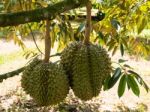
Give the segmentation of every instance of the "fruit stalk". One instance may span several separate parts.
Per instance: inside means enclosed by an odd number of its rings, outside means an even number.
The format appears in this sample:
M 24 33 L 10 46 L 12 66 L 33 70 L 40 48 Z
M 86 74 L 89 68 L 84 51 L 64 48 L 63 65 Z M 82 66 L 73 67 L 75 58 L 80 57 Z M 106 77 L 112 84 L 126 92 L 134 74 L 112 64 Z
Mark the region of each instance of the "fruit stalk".
M 50 22 L 48 19 L 46 22 L 46 29 L 45 42 L 45 55 L 44 62 L 46 63 L 50 62 L 49 61 L 51 50 L 51 43 L 50 30 Z
M 86 6 L 87 15 L 86 20 L 87 18 L 86 24 L 85 35 L 84 44 L 89 44 L 90 40 L 91 26 L 91 13 L 92 5 L 90 1 L 89 1 Z

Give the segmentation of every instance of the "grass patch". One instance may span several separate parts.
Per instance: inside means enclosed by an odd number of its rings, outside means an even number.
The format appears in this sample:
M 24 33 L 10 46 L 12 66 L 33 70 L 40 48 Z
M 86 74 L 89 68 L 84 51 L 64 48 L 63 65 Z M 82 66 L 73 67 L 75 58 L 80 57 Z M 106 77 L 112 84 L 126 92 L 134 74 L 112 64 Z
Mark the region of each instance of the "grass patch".
M 4 64 L 9 63 L 18 59 L 22 58 L 26 59 L 31 57 L 35 55 L 37 53 L 39 53 L 37 49 L 38 48 L 28 48 L 23 51 L 24 50 L 22 50 L 9 53 L 5 54 L 0 54 L 0 65 Z
M 14 52 L 7 54 L 1 54 L 0 57 L 0 65 L 7 63 L 8 63 L 17 59 L 18 58 L 22 57 L 23 53 L 22 51 L 17 51 L 19 52 Z

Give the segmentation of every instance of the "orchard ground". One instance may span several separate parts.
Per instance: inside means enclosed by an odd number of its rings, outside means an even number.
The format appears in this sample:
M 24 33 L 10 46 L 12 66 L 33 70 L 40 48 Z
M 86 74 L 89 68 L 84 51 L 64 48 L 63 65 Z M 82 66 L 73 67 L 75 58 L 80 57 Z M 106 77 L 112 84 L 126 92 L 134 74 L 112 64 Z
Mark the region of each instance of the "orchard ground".
M 105 111 L 110 112 L 122 111 L 127 112 L 129 111 L 150 112 L 150 93 L 146 93 L 145 89 L 141 87 L 141 89 L 140 87 L 141 92 L 139 97 L 136 97 L 131 91 L 128 91 L 127 87 L 123 97 L 119 98 L 117 94 L 117 88 L 118 84 L 116 84 L 113 88 L 107 91 L 101 91 L 99 97 L 93 99 L 93 100 L 86 102 L 82 102 L 80 101 L 76 98 L 72 97 L 68 97 L 66 101 L 63 106 L 65 107 L 60 109 L 59 110 L 61 112 L 67 112 L 66 106 L 64 105 L 71 106 L 69 107 L 70 109 L 72 105 L 78 107 L 75 112 L 101 112 Z M 23 92 L 23 91 L 20 85 L 21 74 L 18 76 L 16 76 L 3 81 L 0 85 L 0 112 L 10 111 L 15 112 L 21 111 L 22 112 L 37 112 L 42 111 L 33 103 L 31 98 Z M 4 40 L 0 40 L 0 74 L 9 72 L 18 68 L 22 67 L 27 63 L 29 59 L 27 60 L 22 56 L 24 53 L 21 48 L 16 45 L 15 45 L 13 41 L 8 42 Z M 147 61 L 143 59 L 136 60 L 135 57 L 128 56 L 127 54 L 123 57 L 121 57 L 119 50 L 112 58 L 113 61 L 116 61 L 121 58 L 128 60 L 126 63 L 132 66 L 141 76 L 150 87 L 150 61 Z M 31 48 L 35 49 L 35 46 L 33 42 L 28 40 L 29 41 L 25 41 L 25 44 L 27 48 Z M 53 112 L 58 111 L 58 105 L 56 108 L 49 107 L 48 111 Z M 52 49 L 52 54 L 56 54 L 56 47 Z M 37 44 L 40 44 L 41 49 L 43 49 L 42 45 L 39 40 Z M 56 58 L 52 58 L 53 60 L 54 61 L 59 59 L 57 56 Z M 44 42 L 43 45 L 44 47 Z

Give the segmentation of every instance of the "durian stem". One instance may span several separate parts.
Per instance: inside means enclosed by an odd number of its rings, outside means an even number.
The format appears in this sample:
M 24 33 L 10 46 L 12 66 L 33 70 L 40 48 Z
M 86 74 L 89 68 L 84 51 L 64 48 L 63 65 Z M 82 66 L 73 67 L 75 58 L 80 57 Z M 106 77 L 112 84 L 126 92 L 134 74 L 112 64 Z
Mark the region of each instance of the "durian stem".
M 46 29 L 45 42 L 45 55 L 44 62 L 47 63 L 49 62 L 50 55 L 51 49 L 51 43 L 50 30 L 50 22 L 48 19 L 46 22 Z
M 86 24 L 85 35 L 84 44 L 88 44 L 90 41 L 91 25 L 91 13 L 92 5 L 90 1 L 89 1 L 86 6 L 87 14 L 86 20 L 87 18 Z

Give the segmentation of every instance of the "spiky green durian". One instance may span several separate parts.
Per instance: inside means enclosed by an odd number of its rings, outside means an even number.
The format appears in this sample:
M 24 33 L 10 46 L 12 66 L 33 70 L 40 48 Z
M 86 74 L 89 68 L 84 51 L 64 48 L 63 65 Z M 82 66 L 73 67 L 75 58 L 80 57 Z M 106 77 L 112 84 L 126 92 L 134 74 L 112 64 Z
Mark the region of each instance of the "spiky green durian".
M 80 98 L 82 100 L 89 100 L 98 95 L 99 94 L 102 87 L 102 84 L 103 82 L 111 72 L 111 61 L 105 49 L 97 45 L 91 44 L 86 45 L 80 42 L 78 43 L 76 42 L 71 44 L 62 52 L 61 61 L 62 65 L 63 63 L 64 68 L 70 76 L 72 82 L 71 83 L 71 87 L 73 90 L 76 96 Z
M 74 55 L 76 51 L 79 44 L 79 42 L 72 42 L 74 43 L 70 43 L 63 51 L 61 55 L 61 62 L 60 62 L 63 66 L 63 67 L 65 70 L 67 75 L 70 80 L 69 81 L 70 85 L 72 85 L 72 67 Z
M 31 63 L 29 63 L 28 67 L 27 65 L 24 71 L 23 72 L 22 78 L 21 82 L 22 86 L 26 92 L 28 94 L 32 92 L 33 91 L 31 91 L 33 87 L 32 86 L 32 81 L 31 77 L 32 73 L 37 65 L 43 62 L 37 58 L 36 58 L 34 59 L 33 59 Z
M 28 69 L 23 72 L 23 74 L 21 82 L 22 82 L 21 84 L 25 91 L 36 101 L 38 105 L 43 106 L 54 105 L 58 103 L 59 103 L 65 99 L 69 91 L 69 86 L 67 77 L 61 65 L 59 65 L 52 63 L 47 63 L 49 64 L 43 63 L 42 62 L 36 66 L 35 67 L 33 70 L 33 71 L 28 72 Z M 32 63 L 28 66 L 30 67 L 32 64 Z M 30 74 L 30 75 L 28 74 L 29 72 Z

